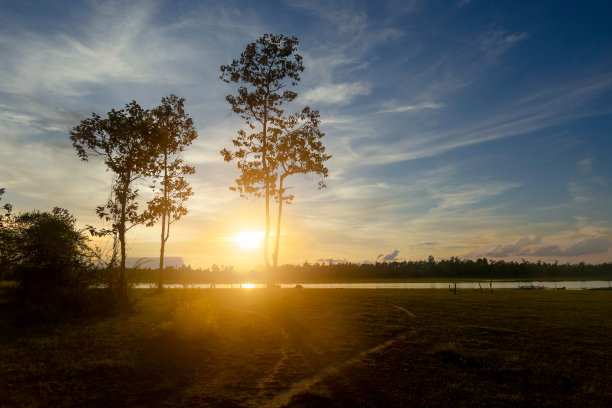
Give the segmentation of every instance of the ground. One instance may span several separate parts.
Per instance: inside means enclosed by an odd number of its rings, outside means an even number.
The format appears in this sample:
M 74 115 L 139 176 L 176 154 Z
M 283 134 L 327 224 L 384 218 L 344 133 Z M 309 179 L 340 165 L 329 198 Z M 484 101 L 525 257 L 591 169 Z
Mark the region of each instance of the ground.
M 612 406 L 612 291 L 533 291 L 503 290 L 492 292 L 459 291 L 456 295 L 445 290 L 241 289 L 175 289 L 161 295 L 139 289 L 133 292 L 137 300 L 132 312 L 109 318 L 87 319 L 46 326 L 14 326 L 5 315 L 0 323 L 0 402 L 0 407 L 59 406 L 169 407 L 174 406 L 239 407 L 321 407 L 485 406 L 508 407 L 531 406 Z

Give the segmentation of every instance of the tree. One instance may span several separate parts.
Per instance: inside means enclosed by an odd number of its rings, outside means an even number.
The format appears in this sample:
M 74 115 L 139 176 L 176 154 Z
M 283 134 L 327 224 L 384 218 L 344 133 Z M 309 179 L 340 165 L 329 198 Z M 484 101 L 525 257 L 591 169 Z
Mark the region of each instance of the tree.
M 236 95 L 228 95 L 226 99 L 234 112 L 244 119 L 251 133 L 241 129 L 233 143 L 237 150 L 233 152 L 225 148 L 220 152 L 226 161 L 236 161 L 241 174 L 232 190 L 239 191 L 241 195 L 263 196 L 265 200 L 265 212 L 266 226 L 264 238 L 264 262 L 268 271 L 270 266 L 268 250 L 270 229 L 270 197 L 275 196 L 274 188 L 276 181 L 274 171 L 276 165 L 272 162 L 273 147 L 277 138 L 286 127 L 287 118 L 282 107 L 285 103 L 292 102 L 298 94 L 286 88 L 290 85 L 295 86 L 300 81 L 300 73 L 304 70 L 301 57 L 297 52 L 298 39 L 294 36 L 288 37 L 283 35 L 265 34 L 255 42 L 248 44 L 241 56 L 230 64 L 221 66 L 221 78 L 224 82 L 240 84 Z
M 333 156 L 325 154 L 325 148 L 321 140 L 325 136 L 318 126 L 320 122 L 318 111 L 306 107 L 298 114 L 294 115 L 288 123 L 288 128 L 278 139 L 275 159 L 278 183 L 275 196 L 278 206 L 277 228 L 273 258 L 273 266 L 276 271 L 278 267 L 278 260 L 283 202 L 290 204 L 294 196 L 285 194 L 289 188 L 284 184 L 287 177 L 299 174 L 305 175 L 313 174 L 321 177 L 317 184 L 319 189 L 327 187 L 323 180 L 328 174 L 328 170 L 323 163 Z
M 111 232 L 117 236 L 120 246 L 120 263 L 117 289 L 121 298 L 127 299 L 127 282 L 125 272 L 126 250 L 126 233 L 134 226 L 145 221 L 138 211 L 138 190 L 135 185 L 136 181 L 150 175 L 153 169 L 156 150 L 152 129 L 151 115 L 133 101 L 120 110 L 111 110 L 105 119 L 94 113 L 91 117 L 84 120 L 70 131 L 70 138 L 80 158 L 87 162 L 90 156 L 101 156 L 108 168 L 113 174 L 111 198 L 104 204 L 97 207 L 96 211 L 99 217 L 111 223 Z
M 162 98 L 162 104 L 152 111 L 157 148 L 157 155 L 153 175 L 160 183 L 155 192 L 155 197 L 148 204 L 148 208 L 144 215 L 148 226 L 153 226 L 156 220 L 161 219 L 161 237 L 159 267 L 158 289 L 163 290 L 163 277 L 165 245 L 170 235 L 170 225 L 188 213 L 184 205 L 185 201 L 194 193 L 184 177 L 195 173 L 195 168 L 183 163 L 181 154 L 198 136 L 192 120 L 184 110 L 184 99 L 171 94 L 170 96 Z
M 9 260 L 12 255 L 11 251 L 3 245 L 0 245 L 0 280 L 4 280 L 8 272 L 9 264 Z M 4 203 L 1 208 L 5 211 L 5 215 L 0 213 L 0 243 L 5 241 L 3 238 L 7 231 L 4 227 L 6 222 L 10 220 L 12 209 L 12 205 L 8 203 Z M 2 194 L 3 196 L 7 188 L 0 188 L 0 202 L 2 199 Z
M 5 214 L 0 214 L 0 222 L 2 222 L 2 219 L 6 217 L 10 216 L 12 209 L 12 205 L 8 203 L 4 203 L 1 208 L 5 211 Z M 7 188 L 0 188 L 0 201 L 2 200 L 1 196 L 5 193 L 6 189 Z
M 89 238 L 81 231 L 77 230 L 75 226 L 76 220 L 67 210 L 55 207 L 51 212 L 32 211 L 9 217 L 1 224 L 0 243 L 0 252 L 11 255 L 7 259 L 11 277 L 16 281 L 20 303 L 27 305 L 56 305 L 69 299 L 75 299 L 93 283 L 95 278 L 94 255 L 89 246 Z

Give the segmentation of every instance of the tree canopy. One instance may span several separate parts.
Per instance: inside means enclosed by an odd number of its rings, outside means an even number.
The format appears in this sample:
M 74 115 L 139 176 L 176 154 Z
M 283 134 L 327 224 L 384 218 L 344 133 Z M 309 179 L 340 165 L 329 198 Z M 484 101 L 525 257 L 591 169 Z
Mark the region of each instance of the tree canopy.
M 148 207 L 143 216 L 148 226 L 154 225 L 156 221 L 161 221 L 161 228 L 158 289 L 162 290 L 163 284 L 162 274 L 164 267 L 164 260 L 165 246 L 170 234 L 170 226 L 189 212 L 184 205 L 186 200 L 194 194 L 185 177 L 195 173 L 195 168 L 184 163 L 182 153 L 198 136 L 192 120 L 184 109 L 184 99 L 172 94 L 170 96 L 162 98 L 162 103 L 151 111 L 157 149 L 152 174 L 154 181 L 155 197 L 147 203 Z
M 121 296 L 126 297 L 127 284 L 125 276 L 126 242 L 126 232 L 135 225 L 144 222 L 142 214 L 138 212 L 138 191 L 135 181 L 151 175 L 154 169 L 157 148 L 151 115 L 133 100 L 120 110 L 111 109 L 105 119 L 94 113 L 91 117 L 83 120 L 70 131 L 70 138 L 80 158 L 87 162 L 90 156 L 101 157 L 113 175 L 111 195 L 105 204 L 98 206 L 96 210 L 98 216 L 111 224 L 110 232 L 116 235 L 120 245 L 120 261 L 119 274 L 116 286 Z
M 226 161 L 236 161 L 241 173 L 233 189 L 239 191 L 244 196 L 263 196 L 265 200 L 265 214 L 266 226 L 264 238 L 264 261 L 266 268 L 270 266 L 268 250 L 270 229 L 270 197 L 274 195 L 275 175 L 273 171 L 276 165 L 273 161 L 273 147 L 277 137 L 287 127 L 287 119 L 282 108 L 284 104 L 293 101 L 298 94 L 286 87 L 298 85 L 300 74 L 304 69 L 301 56 L 296 53 L 299 41 L 295 36 L 287 37 L 281 34 L 265 34 L 256 41 L 247 45 L 245 50 L 238 59 L 233 60 L 231 64 L 221 66 L 221 78 L 225 83 L 238 83 L 237 95 L 228 95 L 226 99 L 234 112 L 242 117 L 249 129 L 253 131 L 249 133 L 241 129 L 233 143 L 236 151 L 224 149 L 220 152 Z

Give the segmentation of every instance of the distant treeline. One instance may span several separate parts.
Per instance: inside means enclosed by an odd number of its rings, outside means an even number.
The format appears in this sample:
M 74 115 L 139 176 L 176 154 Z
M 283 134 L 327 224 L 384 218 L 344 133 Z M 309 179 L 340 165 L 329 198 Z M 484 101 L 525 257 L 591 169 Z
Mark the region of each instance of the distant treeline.
M 328 264 L 320 263 L 305 263 L 301 265 L 282 265 L 274 275 L 275 282 L 308 282 L 382 280 L 395 279 L 476 279 L 549 280 L 571 279 L 612 280 L 612 262 L 595 265 L 582 263 L 576 264 L 565 264 L 538 262 L 494 261 L 485 259 L 471 260 L 464 260 L 454 257 L 448 260 L 436 261 L 431 258 L 426 261 L 379 262 L 371 264 L 343 263 Z M 164 281 L 168 283 L 226 283 L 246 281 L 265 282 L 264 271 L 253 271 L 248 274 L 235 274 L 232 269 L 214 266 L 210 269 L 193 269 L 189 265 L 178 268 L 167 268 L 164 272 Z M 129 269 L 128 274 L 132 282 L 156 282 L 157 271 L 145 269 Z

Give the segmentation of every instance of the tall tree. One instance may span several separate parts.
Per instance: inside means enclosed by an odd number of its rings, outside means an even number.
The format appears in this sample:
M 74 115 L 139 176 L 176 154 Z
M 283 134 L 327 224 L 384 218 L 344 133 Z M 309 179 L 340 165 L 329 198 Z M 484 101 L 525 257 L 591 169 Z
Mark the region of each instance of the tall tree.
M 104 204 L 97 207 L 96 211 L 99 217 L 112 223 L 112 231 L 117 235 L 120 246 L 120 263 L 117 290 L 121 298 L 127 298 L 127 282 L 125 273 L 126 251 L 126 234 L 129 229 L 143 221 L 142 215 L 138 213 L 138 209 L 136 181 L 150 175 L 153 169 L 156 149 L 153 136 L 151 116 L 148 112 L 133 101 L 120 110 L 111 110 L 105 119 L 94 113 L 91 117 L 83 120 L 70 131 L 70 138 L 80 158 L 87 162 L 90 156 L 100 156 L 113 174 L 111 198 Z
M 278 260 L 283 202 L 290 204 L 294 197 L 292 194 L 286 194 L 287 190 L 292 188 L 285 185 L 285 181 L 289 176 L 301 174 L 305 176 L 312 175 L 321 177 L 317 183 L 319 189 L 325 188 L 324 178 L 328 177 L 328 170 L 323 163 L 333 156 L 325 154 L 325 148 L 321 140 L 325 134 L 319 130 L 320 118 L 318 110 L 312 110 L 306 106 L 301 112 L 291 117 L 287 122 L 286 132 L 278 137 L 278 141 L 275 147 L 275 163 L 278 185 L 275 189 L 278 206 L 277 227 L 273 257 L 273 266 L 276 271 L 278 267 Z
M 224 148 L 221 153 L 226 161 L 236 161 L 241 174 L 233 188 L 243 195 L 263 196 L 265 200 L 265 214 L 266 226 L 264 238 L 264 262 L 268 271 L 270 266 L 268 249 L 270 229 L 270 198 L 275 196 L 274 187 L 276 183 L 274 171 L 275 165 L 272 161 L 272 149 L 278 136 L 286 127 L 287 118 L 284 114 L 283 105 L 294 100 L 298 94 L 286 87 L 298 85 L 300 74 L 303 70 L 302 57 L 296 53 L 298 40 L 295 36 L 287 37 L 283 35 L 265 34 L 255 42 L 248 44 L 245 50 L 238 59 L 233 60 L 231 64 L 221 66 L 221 79 L 227 83 L 236 83 L 240 85 L 236 95 L 228 95 L 226 99 L 235 113 L 242 116 L 251 134 L 241 129 L 233 143 L 237 150 L 233 152 Z
M 158 289 L 162 291 L 165 246 L 170 234 L 170 225 L 188 213 L 184 205 L 185 201 L 194 194 L 184 176 L 195 173 L 195 168 L 183 163 L 182 153 L 198 136 L 192 120 L 184 109 L 184 99 L 172 94 L 170 96 L 162 98 L 162 104 L 152 111 L 157 147 L 157 157 L 154 169 L 154 176 L 159 182 L 159 186 L 154 186 L 156 195 L 148 204 L 148 208 L 144 215 L 148 226 L 152 226 L 156 220 L 161 220 L 161 236 L 158 283 Z

